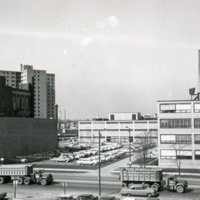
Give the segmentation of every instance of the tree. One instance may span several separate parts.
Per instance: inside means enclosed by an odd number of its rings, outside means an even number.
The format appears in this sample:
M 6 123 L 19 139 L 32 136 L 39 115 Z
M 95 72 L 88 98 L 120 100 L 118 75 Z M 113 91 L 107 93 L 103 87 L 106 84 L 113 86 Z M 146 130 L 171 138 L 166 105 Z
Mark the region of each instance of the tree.
M 145 169 L 146 167 L 147 160 L 148 156 L 148 152 L 150 148 L 151 149 L 157 145 L 152 141 L 152 134 L 149 130 L 148 132 L 144 132 L 143 135 L 137 136 L 137 137 L 140 141 L 140 147 L 138 151 L 137 150 L 137 154 L 136 157 L 139 162 L 139 166 L 142 167 L 142 165 Z
M 185 144 L 173 144 L 171 148 L 172 149 L 176 152 L 174 152 L 175 156 L 175 159 L 172 161 L 176 164 L 178 171 L 179 178 L 181 175 L 181 169 L 182 165 L 181 167 L 182 162 L 181 161 L 184 155 L 184 153 L 183 149 L 185 148 Z

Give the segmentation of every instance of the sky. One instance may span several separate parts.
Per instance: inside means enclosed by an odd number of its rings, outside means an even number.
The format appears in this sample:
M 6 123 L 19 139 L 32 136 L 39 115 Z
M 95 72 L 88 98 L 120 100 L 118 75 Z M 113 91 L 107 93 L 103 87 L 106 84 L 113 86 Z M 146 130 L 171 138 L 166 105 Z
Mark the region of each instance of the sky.
M 40 69 L 55 74 L 56 94 L 56 103 L 59 107 L 60 118 L 65 118 L 65 111 L 67 119 L 91 119 L 97 117 L 108 118 L 109 113 L 118 112 L 126 112 L 157 113 L 157 100 L 190 100 L 189 88 L 198 88 L 198 51 L 200 47 L 200 0 L 194 0 L 41 0 L 0 0 L 0 70 L 20 71 L 20 64 L 32 65 L 34 69 Z

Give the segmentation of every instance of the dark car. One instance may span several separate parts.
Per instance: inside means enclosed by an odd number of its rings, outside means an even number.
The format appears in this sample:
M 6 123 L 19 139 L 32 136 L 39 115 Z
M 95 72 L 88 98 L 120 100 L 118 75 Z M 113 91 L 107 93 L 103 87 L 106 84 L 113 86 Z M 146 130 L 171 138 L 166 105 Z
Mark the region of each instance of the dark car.
M 7 193 L 5 191 L 4 193 L 0 193 L 0 200 L 3 200 L 7 195 Z
M 58 198 L 57 196 L 55 200 L 73 200 L 74 199 L 72 195 L 68 195 L 62 194 L 64 195 L 59 195 Z
M 80 194 L 82 195 L 78 195 L 77 198 L 74 199 L 78 200 L 98 200 L 98 197 L 91 194 Z
M 119 200 L 121 199 L 114 197 L 116 196 L 102 196 L 98 198 L 100 199 L 98 200 Z

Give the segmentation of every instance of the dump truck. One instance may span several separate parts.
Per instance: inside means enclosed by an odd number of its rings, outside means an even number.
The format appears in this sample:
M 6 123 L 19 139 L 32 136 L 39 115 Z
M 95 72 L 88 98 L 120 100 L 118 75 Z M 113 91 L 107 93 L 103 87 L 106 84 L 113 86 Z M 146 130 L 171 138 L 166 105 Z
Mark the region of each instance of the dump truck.
M 41 170 L 34 169 L 34 165 L 0 165 L 0 184 L 7 183 L 5 182 L 9 182 L 12 180 L 17 180 L 18 182 L 18 184 L 23 184 L 28 185 L 32 183 L 35 183 L 43 185 L 47 185 L 53 182 L 53 176 L 50 174 L 43 174 L 45 173 Z
M 141 168 L 140 168 L 122 168 L 120 174 L 120 178 L 122 182 L 122 187 L 128 187 L 132 184 L 142 184 L 146 187 L 151 187 L 155 189 L 157 191 L 164 187 L 165 188 L 169 190 L 178 191 L 176 192 L 181 193 L 185 192 L 188 186 L 188 182 L 185 180 L 177 180 L 177 178 L 173 176 L 167 175 L 164 177 L 162 169 Z

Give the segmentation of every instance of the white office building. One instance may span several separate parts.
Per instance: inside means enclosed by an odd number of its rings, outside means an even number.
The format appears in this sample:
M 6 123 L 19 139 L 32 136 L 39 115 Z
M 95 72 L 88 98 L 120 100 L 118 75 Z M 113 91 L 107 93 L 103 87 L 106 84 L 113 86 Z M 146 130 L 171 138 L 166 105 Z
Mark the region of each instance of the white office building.
M 112 113 L 110 114 L 109 115 L 110 120 L 103 120 L 103 121 L 96 119 L 97 120 L 85 121 L 79 121 L 78 127 L 78 131 L 79 141 L 82 142 L 86 142 L 93 143 L 98 142 L 99 136 L 99 134 L 101 138 L 101 142 L 114 143 L 119 143 L 128 144 L 129 142 L 129 135 L 130 137 L 130 142 L 135 143 L 140 143 L 139 139 L 141 136 L 145 136 L 147 132 L 152 140 L 152 142 L 157 143 L 157 120 L 140 120 L 140 113 Z M 133 120 L 132 121 L 133 117 L 138 120 Z
M 194 101 L 190 100 L 178 100 L 174 101 L 158 101 L 157 105 L 158 113 L 158 153 L 159 165 L 160 167 L 164 166 L 173 167 L 177 168 L 180 164 L 180 168 L 199 168 L 200 162 L 200 101 L 198 100 Z

